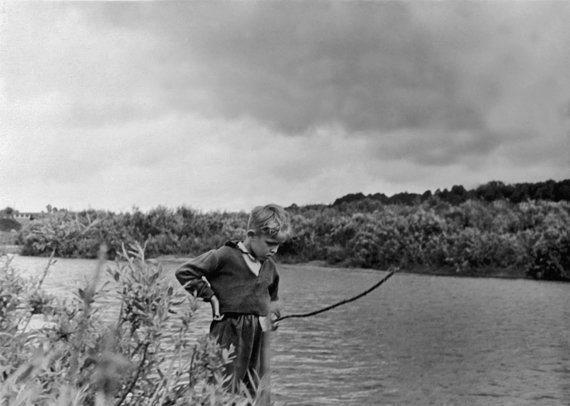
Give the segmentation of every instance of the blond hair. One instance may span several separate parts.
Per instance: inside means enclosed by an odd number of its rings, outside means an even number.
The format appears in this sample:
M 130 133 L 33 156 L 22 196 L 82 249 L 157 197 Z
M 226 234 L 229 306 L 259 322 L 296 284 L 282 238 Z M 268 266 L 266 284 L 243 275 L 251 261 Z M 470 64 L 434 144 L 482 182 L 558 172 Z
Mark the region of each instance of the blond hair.
M 250 230 L 270 236 L 281 242 L 283 242 L 289 238 L 290 234 L 290 222 L 288 213 L 286 212 L 284 208 L 276 204 L 268 204 L 264 206 L 258 206 L 253 209 L 250 215 L 248 223 L 248 230 Z

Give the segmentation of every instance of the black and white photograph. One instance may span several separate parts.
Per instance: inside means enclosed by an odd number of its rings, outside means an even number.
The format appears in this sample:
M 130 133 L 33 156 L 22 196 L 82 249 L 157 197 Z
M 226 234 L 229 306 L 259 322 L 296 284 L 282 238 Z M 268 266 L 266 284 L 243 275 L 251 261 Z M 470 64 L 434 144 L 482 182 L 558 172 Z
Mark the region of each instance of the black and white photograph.
M 5 406 L 570 406 L 570 2 L 563 0 L 234 0 L 32 1 L 0 0 L 0 405 Z

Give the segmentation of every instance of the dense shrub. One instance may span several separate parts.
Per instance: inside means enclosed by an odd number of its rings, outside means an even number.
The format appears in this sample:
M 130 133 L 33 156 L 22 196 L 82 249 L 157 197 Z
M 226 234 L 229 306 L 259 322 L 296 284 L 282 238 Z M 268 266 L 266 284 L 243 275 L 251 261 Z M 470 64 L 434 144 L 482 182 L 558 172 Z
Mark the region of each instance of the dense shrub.
M 10 232 L 13 230 L 17 231 L 21 229 L 21 224 L 17 221 L 11 218 L 0 218 L 0 231 L 3 232 Z
M 297 262 L 317 260 L 339 265 L 378 268 L 384 269 L 392 265 L 404 268 L 452 269 L 459 273 L 478 274 L 481 270 L 495 269 L 517 274 L 525 273 L 536 278 L 555 279 L 568 279 L 570 268 L 568 264 L 568 231 L 570 227 L 570 202 L 530 201 L 515 203 L 505 200 L 468 200 L 455 204 L 431 196 L 422 203 L 389 205 L 373 200 L 346 202 L 331 206 L 289 207 L 294 234 L 280 249 L 280 258 L 290 262 Z M 60 256 L 94 258 L 100 243 L 105 242 L 110 248 L 110 256 L 118 252 L 122 242 L 146 244 L 148 256 L 169 255 L 194 255 L 219 246 L 229 239 L 244 238 L 247 224 L 247 213 L 201 213 L 185 207 L 174 210 L 159 207 L 146 213 L 135 210 L 131 213 L 114 214 L 109 212 L 95 211 L 76 213 L 61 210 L 47 214 L 31 222 L 19 232 L 19 240 L 25 255 L 48 255 L 53 251 Z

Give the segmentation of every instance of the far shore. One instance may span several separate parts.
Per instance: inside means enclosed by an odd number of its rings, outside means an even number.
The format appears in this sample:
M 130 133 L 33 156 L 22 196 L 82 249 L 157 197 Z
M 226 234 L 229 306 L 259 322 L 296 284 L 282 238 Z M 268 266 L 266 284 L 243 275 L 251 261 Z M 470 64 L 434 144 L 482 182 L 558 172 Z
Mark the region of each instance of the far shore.
M 416 274 L 431 276 L 443 276 L 462 277 L 485 278 L 512 279 L 534 279 L 527 275 L 524 271 L 516 271 L 503 269 L 483 268 L 459 270 L 452 267 L 442 268 L 421 267 L 417 266 L 416 267 L 397 270 L 401 273 Z M 279 264 L 285 268 L 294 266 L 298 266 L 310 268 L 312 267 L 330 269 L 344 269 L 348 271 L 352 269 L 364 269 L 362 268 L 354 268 L 342 265 L 330 264 L 322 260 L 320 261 L 299 262 L 283 261 L 279 261 Z M 162 263 L 181 264 L 192 256 L 169 255 L 163 255 L 149 260 Z M 0 245 L 0 254 L 20 254 L 22 248 L 17 245 Z M 379 269 L 363 268 L 373 271 L 387 271 L 387 269 Z
M 401 268 L 397 271 L 400 273 L 417 274 L 429 276 L 443 276 L 462 277 L 485 278 L 514 279 L 534 279 L 527 275 L 524 271 L 517 271 L 501 269 L 486 268 L 482 268 L 470 270 L 458 270 L 452 267 L 444 268 L 432 268 L 426 267 Z M 302 262 L 279 261 L 279 265 L 285 267 L 305 267 L 309 268 L 342 269 L 349 271 L 352 269 L 366 269 L 372 271 L 387 271 L 389 269 L 355 268 L 342 265 L 330 264 L 325 261 L 320 260 L 316 261 Z M 159 262 L 174 264 L 183 264 L 190 256 L 187 257 L 175 255 L 165 255 L 153 259 Z
M 18 245 L 0 245 L 0 254 L 20 254 L 21 250 L 21 247 Z

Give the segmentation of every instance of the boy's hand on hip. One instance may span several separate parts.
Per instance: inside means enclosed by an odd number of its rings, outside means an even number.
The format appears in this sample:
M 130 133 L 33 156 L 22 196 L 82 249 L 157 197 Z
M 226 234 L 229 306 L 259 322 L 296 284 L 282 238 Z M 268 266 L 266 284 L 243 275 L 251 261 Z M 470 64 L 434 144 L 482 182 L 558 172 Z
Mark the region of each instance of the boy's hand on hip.
M 210 300 L 212 311 L 213 320 L 215 321 L 219 321 L 223 319 L 223 315 L 220 314 L 219 303 L 219 301 L 216 296 L 212 296 Z

